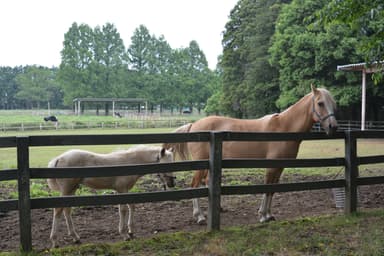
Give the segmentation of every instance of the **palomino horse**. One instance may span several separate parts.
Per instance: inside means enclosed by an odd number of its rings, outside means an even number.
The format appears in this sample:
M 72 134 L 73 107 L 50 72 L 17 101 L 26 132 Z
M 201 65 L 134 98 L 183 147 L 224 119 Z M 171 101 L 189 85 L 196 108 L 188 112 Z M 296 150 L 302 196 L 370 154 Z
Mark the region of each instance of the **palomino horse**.
M 278 114 L 267 115 L 259 119 L 249 120 L 243 120 L 225 117 L 211 116 L 201 119 L 193 123 L 186 124 L 175 131 L 177 133 L 182 133 L 204 131 L 226 131 L 249 132 L 309 132 L 315 122 L 320 122 L 324 130 L 329 134 L 337 130 L 337 122 L 334 113 L 336 106 L 335 102 L 330 93 L 325 89 L 317 89 L 312 85 L 312 91 L 286 110 Z M 296 158 L 301 141 L 257 142 L 243 142 L 229 141 L 223 143 L 223 158 Z M 184 160 L 190 157 L 194 160 L 209 159 L 209 143 L 190 142 L 189 143 L 165 144 L 164 147 L 173 147 L 182 160 Z M 269 193 L 264 195 L 262 203 L 259 210 L 261 223 L 275 219 L 271 214 L 271 205 L 273 193 Z M 265 184 L 278 183 L 282 172 L 284 168 L 268 168 L 266 173 Z M 204 183 L 207 185 L 207 176 L 208 170 L 199 170 L 195 172 L 192 182 L 192 187 L 197 187 Z M 204 223 L 205 219 L 204 215 L 200 208 L 198 199 L 193 199 L 193 215 L 197 220 L 198 223 Z
M 105 166 L 135 164 L 162 163 L 174 162 L 173 151 L 157 146 L 145 146 L 139 145 L 126 150 L 117 151 L 107 154 L 99 154 L 82 150 L 70 150 L 51 160 L 48 165 L 49 168 L 62 167 L 76 167 Z M 106 177 L 70 178 L 57 178 L 47 179 L 50 189 L 59 191 L 62 196 L 73 195 L 79 187 L 80 183 L 94 189 L 113 189 L 119 193 L 127 193 L 135 184 L 141 175 L 131 175 L 129 176 Z M 75 230 L 71 215 L 71 208 L 54 208 L 53 221 L 50 237 L 53 247 L 57 247 L 57 237 L 58 221 L 64 211 L 65 217 L 69 235 L 72 236 L 75 242 L 79 242 L 80 238 Z M 120 221 L 119 222 L 119 232 L 126 240 L 133 237 L 132 226 L 133 219 L 132 219 L 134 208 L 132 205 L 125 205 L 121 204 L 119 208 Z M 169 187 L 174 187 L 174 178 L 172 173 L 158 173 L 160 180 Z M 129 216 L 127 219 L 127 211 L 129 208 Z

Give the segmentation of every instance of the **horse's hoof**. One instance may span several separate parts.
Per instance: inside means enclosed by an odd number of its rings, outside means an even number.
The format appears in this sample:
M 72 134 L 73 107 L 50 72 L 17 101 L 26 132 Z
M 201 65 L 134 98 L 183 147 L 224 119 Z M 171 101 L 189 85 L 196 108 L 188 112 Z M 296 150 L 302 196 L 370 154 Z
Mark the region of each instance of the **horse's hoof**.
M 134 239 L 134 233 L 128 233 L 129 239 Z

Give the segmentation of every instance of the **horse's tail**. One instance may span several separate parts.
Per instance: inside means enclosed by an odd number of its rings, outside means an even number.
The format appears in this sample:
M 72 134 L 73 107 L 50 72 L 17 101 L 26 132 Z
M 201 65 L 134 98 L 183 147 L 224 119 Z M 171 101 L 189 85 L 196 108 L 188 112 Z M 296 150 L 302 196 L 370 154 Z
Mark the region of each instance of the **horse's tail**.
M 172 148 L 177 156 L 182 160 L 186 160 L 189 158 L 189 154 L 186 141 L 181 143 L 165 143 L 164 142 L 163 147 L 167 149 L 171 149 Z M 173 131 L 175 133 L 189 133 L 192 125 L 192 123 L 188 123 L 180 127 Z
M 59 191 L 60 189 L 60 187 L 58 183 L 56 178 L 48 178 L 47 181 L 48 185 L 51 190 L 54 190 Z M 55 158 L 48 163 L 48 168 L 52 168 L 57 167 L 59 160 L 59 158 Z

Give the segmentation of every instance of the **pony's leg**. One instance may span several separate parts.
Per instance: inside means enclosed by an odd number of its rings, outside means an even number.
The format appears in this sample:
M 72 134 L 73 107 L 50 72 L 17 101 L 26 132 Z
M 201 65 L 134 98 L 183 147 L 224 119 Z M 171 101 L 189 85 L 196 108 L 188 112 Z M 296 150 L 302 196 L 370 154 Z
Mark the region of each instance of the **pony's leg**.
M 74 227 L 73 221 L 71 213 L 72 212 L 70 207 L 66 207 L 68 208 L 64 208 L 64 215 L 66 222 L 68 231 L 68 235 L 72 236 L 75 243 L 79 243 L 80 241 L 80 237 L 75 230 Z
M 134 236 L 133 229 L 133 216 L 135 208 L 136 207 L 132 204 L 128 204 L 129 211 L 128 224 L 128 235 L 131 240 Z
M 127 226 L 128 214 L 127 216 L 128 210 L 128 206 L 125 204 L 120 204 L 119 207 L 119 213 L 120 217 L 119 222 L 119 233 L 123 236 L 124 240 L 129 240 L 129 236 L 127 234 Z
M 58 246 L 57 243 L 57 233 L 59 222 L 60 217 L 61 217 L 63 212 L 63 208 L 54 208 L 53 215 L 52 229 L 51 230 L 50 239 L 52 243 L 52 248 L 54 248 Z
M 260 222 L 266 222 L 275 220 L 275 218 L 271 213 L 271 207 L 272 203 L 273 193 L 265 193 L 263 197 L 261 205 L 259 209 L 260 218 Z M 278 183 L 283 169 L 277 168 L 268 168 L 267 171 L 265 183 L 268 184 Z

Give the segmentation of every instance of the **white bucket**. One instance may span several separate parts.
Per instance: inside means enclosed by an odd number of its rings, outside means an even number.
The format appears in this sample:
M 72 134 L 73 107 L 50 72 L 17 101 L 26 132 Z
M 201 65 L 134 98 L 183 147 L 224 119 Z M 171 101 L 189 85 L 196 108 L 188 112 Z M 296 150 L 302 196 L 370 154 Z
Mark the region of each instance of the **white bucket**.
M 332 190 L 334 198 L 336 208 L 344 208 L 345 204 L 345 188 L 343 187 L 339 187 L 337 188 L 332 188 Z M 358 196 L 358 200 L 357 204 L 359 205 L 359 188 L 357 191 Z

